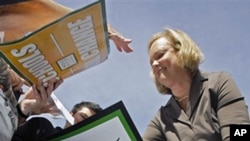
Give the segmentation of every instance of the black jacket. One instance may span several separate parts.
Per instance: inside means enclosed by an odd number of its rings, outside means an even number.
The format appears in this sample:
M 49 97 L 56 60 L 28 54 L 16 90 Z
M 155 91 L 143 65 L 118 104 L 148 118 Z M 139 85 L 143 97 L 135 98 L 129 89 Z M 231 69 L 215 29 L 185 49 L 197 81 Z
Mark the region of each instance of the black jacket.
M 54 128 L 54 127 L 51 122 L 47 119 L 42 117 L 34 117 L 29 120 L 22 125 L 18 127 L 18 128 L 14 134 L 12 138 L 12 141 L 44 141 L 46 137 L 53 134 L 58 132 L 59 131 L 63 129 L 59 127 Z

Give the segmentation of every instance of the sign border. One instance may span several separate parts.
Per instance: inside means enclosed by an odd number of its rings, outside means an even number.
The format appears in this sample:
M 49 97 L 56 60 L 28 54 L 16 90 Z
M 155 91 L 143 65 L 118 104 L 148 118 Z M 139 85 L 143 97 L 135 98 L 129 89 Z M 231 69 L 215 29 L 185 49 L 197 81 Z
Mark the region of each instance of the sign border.
M 142 141 L 142 139 L 137 129 L 124 105 L 122 101 L 120 101 L 105 109 L 101 112 L 84 120 L 83 121 L 65 129 L 57 133 L 52 135 L 47 138 L 50 141 L 57 141 L 69 138 L 84 132 L 90 130 L 95 127 L 99 125 L 116 117 L 118 117 L 118 118 L 120 121 L 127 134 L 131 140 L 132 141 Z

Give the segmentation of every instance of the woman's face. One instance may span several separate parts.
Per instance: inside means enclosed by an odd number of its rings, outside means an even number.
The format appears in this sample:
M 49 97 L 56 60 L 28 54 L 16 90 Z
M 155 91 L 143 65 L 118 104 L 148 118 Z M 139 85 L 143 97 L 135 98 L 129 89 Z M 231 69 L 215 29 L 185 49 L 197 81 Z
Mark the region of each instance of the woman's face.
M 166 38 L 163 37 L 158 39 L 151 45 L 151 47 L 149 51 L 150 62 L 152 69 L 152 71 L 156 79 L 163 85 L 167 87 L 171 87 L 170 86 L 173 82 L 177 76 L 181 68 L 180 67 L 178 64 L 178 60 L 175 49 L 172 47 L 170 43 Z
M 95 112 L 86 107 L 83 107 L 82 109 L 77 112 L 78 113 L 73 114 L 74 120 L 75 118 L 75 123 L 78 123 L 88 118 L 89 117 L 90 117 L 95 114 Z

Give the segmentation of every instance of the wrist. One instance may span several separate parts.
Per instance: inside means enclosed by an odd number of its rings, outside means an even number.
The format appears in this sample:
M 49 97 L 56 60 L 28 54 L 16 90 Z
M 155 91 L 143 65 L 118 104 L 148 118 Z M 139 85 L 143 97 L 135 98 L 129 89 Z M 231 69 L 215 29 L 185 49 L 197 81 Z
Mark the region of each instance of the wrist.
M 18 103 L 16 107 L 17 109 L 18 115 L 23 118 L 26 119 L 30 116 L 30 112 L 26 111 L 28 110 L 23 110 L 25 109 L 21 107 L 24 107 L 20 105 L 22 104 Z

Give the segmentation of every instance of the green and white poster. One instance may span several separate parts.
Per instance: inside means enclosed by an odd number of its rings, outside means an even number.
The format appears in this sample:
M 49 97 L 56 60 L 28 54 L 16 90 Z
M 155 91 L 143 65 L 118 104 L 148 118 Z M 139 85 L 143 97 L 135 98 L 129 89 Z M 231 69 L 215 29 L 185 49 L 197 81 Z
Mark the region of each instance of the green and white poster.
M 48 138 L 49 141 L 78 141 L 82 140 L 91 141 L 142 141 L 142 139 L 131 118 L 122 101 L 120 101 L 105 109 L 101 112 L 77 124 L 63 130 L 49 137 Z

